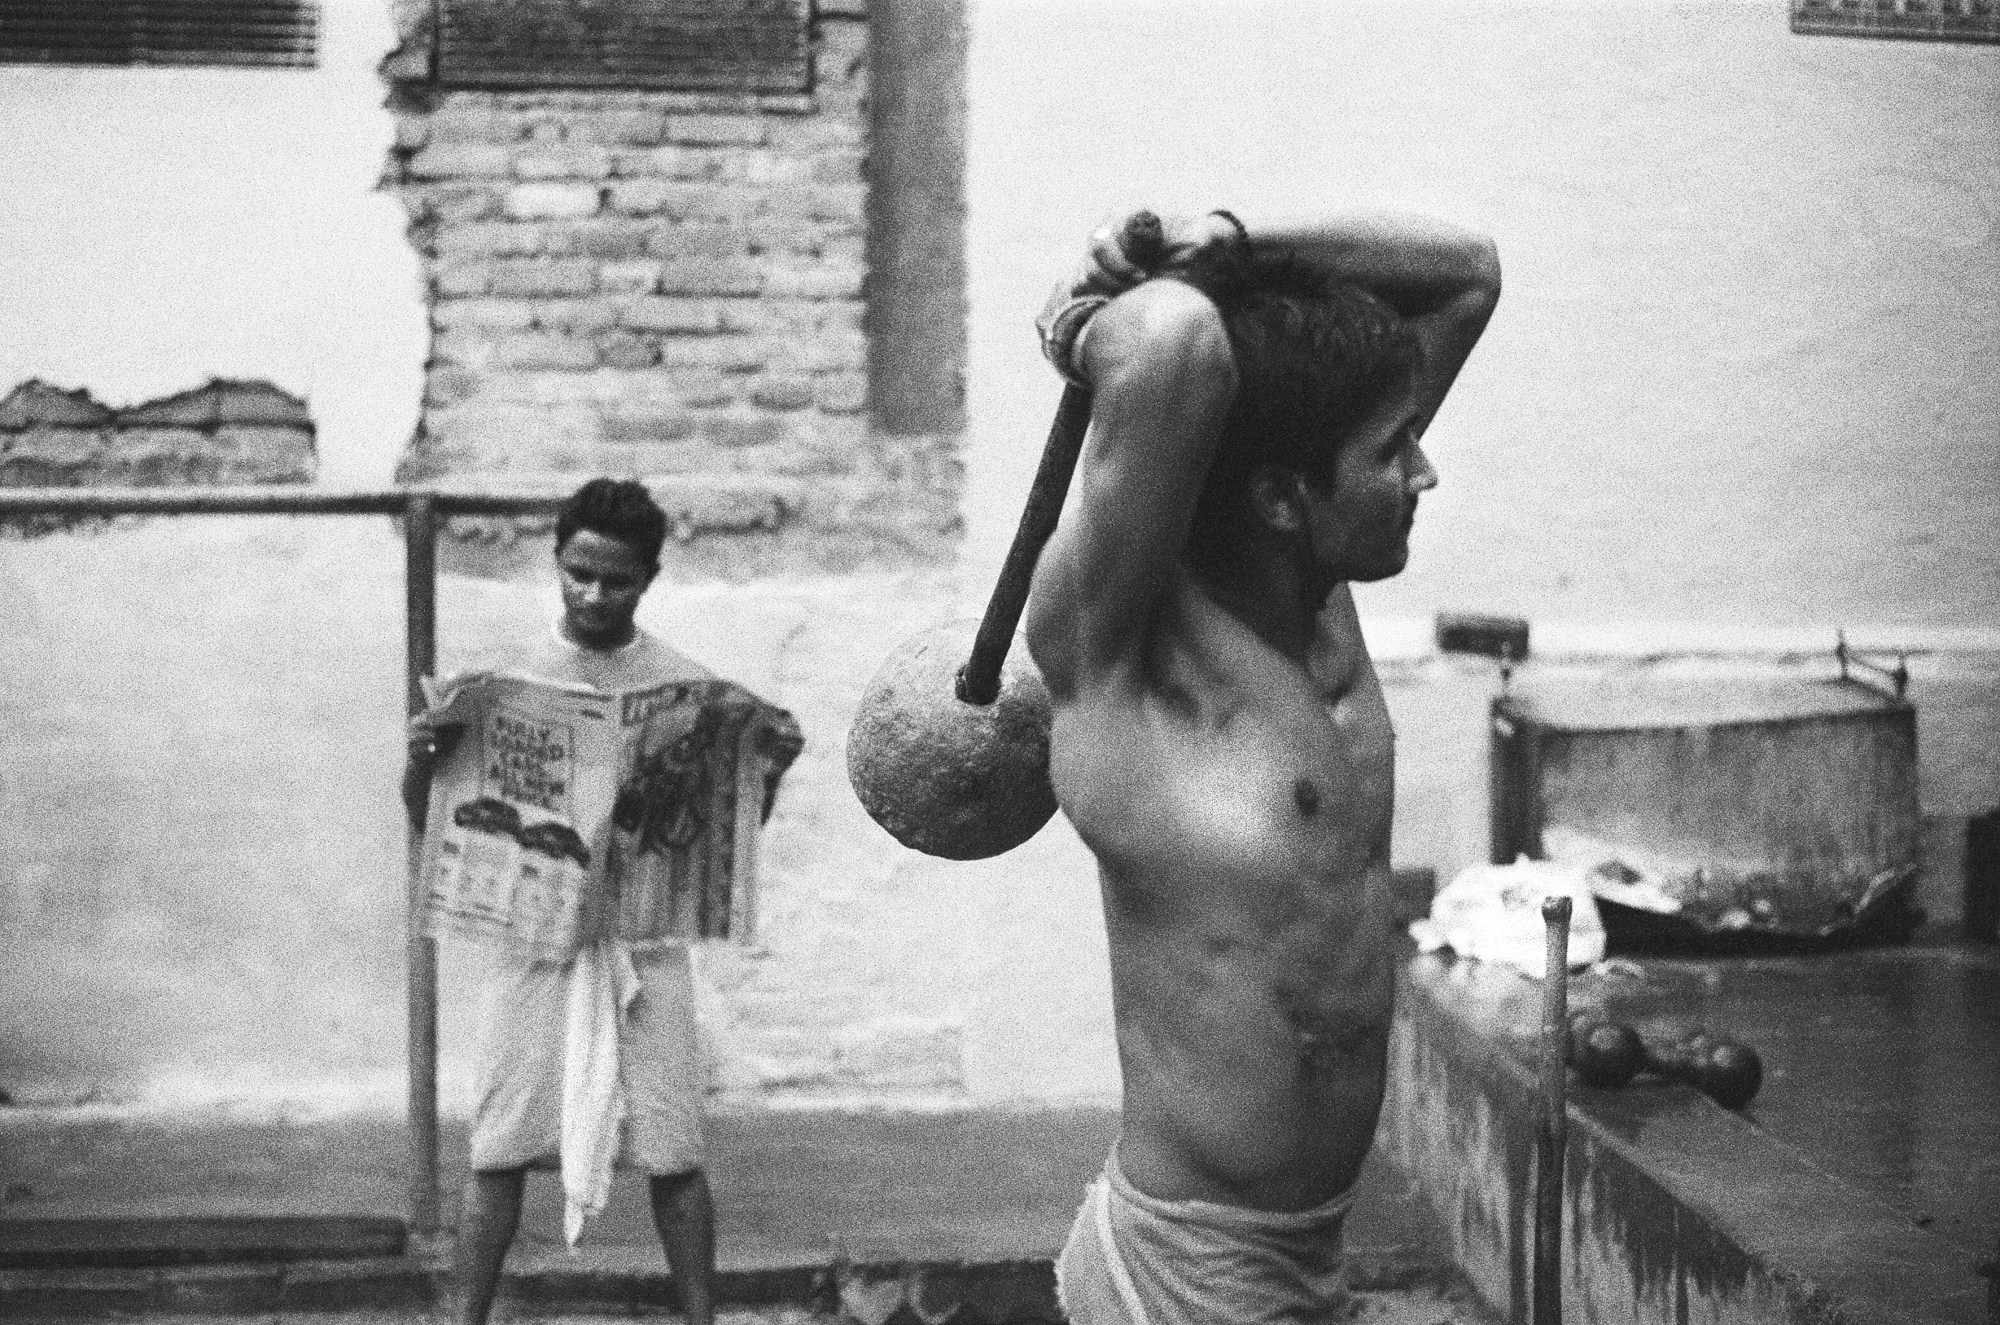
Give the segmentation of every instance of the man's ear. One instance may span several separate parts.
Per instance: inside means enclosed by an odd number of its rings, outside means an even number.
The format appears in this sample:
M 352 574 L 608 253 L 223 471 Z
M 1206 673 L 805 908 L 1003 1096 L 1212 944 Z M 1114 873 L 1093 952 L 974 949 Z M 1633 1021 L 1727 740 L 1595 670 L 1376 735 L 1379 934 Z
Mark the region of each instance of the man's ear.
M 1295 471 L 1275 465 L 1263 464 L 1255 467 L 1249 478 L 1249 497 L 1251 508 L 1260 523 L 1277 532 L 1296 533 L 1305 528 L 1307 516 L 1303 492 L 1304 480 Z

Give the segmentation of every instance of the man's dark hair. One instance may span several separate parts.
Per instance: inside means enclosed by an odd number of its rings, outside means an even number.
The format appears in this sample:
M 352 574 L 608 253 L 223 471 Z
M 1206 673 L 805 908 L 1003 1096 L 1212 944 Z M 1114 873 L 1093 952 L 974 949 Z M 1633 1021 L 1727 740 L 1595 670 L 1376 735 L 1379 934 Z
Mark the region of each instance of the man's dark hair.
M 643 484 L 630 480 L 616 480 L 600 477 L 586 482 L 562 504 L 557 514 L 555 547 L 558 554 L 576 532 L 585 529 L 630 545 L 650 568 L 657 572 L 660 552 L 667 534 L 667 517 Z
M 1220 313 L 1238 369 L 1239 388 L 1202 496 L 1204 508 L 1227 504 L 1240 496 L 1252 471 L 1261 463 L 1287 467 L 1317 482 L 1330 478 L 1339 448 L 1358 425 L 1409 382 L 1419 363 L 1422 348 L 1409 328 L 1388 304 L 1365 290 L 1330 277 L 1282 251 L 1254 248 L 1206 254 L 1173 274 L 1211 298 Z

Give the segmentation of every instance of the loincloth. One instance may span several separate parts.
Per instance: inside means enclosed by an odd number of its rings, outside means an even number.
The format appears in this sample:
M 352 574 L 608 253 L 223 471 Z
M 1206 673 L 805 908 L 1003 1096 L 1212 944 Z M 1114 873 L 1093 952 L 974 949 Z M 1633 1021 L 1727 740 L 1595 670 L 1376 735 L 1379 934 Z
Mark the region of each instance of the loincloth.
M 1114 1149 L 1102 1176 L 1092 1183 L 1056 1265 L 1059 1296 L 1072 1325 L 1320 1325 L 1349 1318 L 1348 1292 L 1342 1266 L 1341 1229 L 1352 1199 L 1351 1190 L 1311 1210 L 1296 1212 L 1265 1211 L 1204 1201 L 1164 1201 L 1136 1191 L 1120 1171 Z
M 477 1055 L 470 1163 L 475 1171 L 554 1165 L 561 1148 L 567 990 L 572 964 L 527 961 L 514 953 L 495 951 L 480 971 L 478 999 L 479 1050 Z M 635 950 L 633 961 L 641 991 L 618 1027 L 618 1065 L 626 1107 L 617 1158 L 618 1165 L 654 1174 L 682 1173 L 701 1166 L 703 1160 L 702 1073 L 696 1030 L 696 1010 L 688 950 L 675 944 Z

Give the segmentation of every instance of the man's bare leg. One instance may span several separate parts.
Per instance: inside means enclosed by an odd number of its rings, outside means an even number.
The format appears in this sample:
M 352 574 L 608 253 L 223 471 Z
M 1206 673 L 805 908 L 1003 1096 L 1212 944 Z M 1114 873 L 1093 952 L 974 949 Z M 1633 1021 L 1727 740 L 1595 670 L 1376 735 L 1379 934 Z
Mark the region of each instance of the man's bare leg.
M 455 1267 L 460 1296 L 459 1325 L 485 1325 L 497 1290 L 504 1259 L 518 1227 L 526 1173 L 524 1168 L 472 1172 L 468 1180 L 458 1226 Z
M 704 1171 L 696 1169 L 685 1173 L 653 1176 L 650 1181 L 651 1206 L 655 1225 L 663 1246 L 684 1315 L 690 1325 L 713 1325 L 714 1242 L 712 1194 Z

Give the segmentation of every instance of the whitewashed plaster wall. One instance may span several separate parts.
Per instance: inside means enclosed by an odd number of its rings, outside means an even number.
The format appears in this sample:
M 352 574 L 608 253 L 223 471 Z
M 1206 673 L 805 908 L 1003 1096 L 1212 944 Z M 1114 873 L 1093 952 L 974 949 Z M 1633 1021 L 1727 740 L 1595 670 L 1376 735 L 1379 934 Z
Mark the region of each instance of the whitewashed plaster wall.
M 318 429 L 322 482 L 385 484 L 415 422 L 428 334 L 421 278 L 399 201 L 375 190 L 394 131 L 376 66 L 393 40 L 386 6 L 375 0 L 323 0 L 318 67 L 309 69 L 0 67 L 0 357 L 0 391 L 32 376 L 121 406 L 200 385 L 212 376 L 266 379 L 308 401 Z
M 400 698 L 400 545 L 384 520 L 170 520 L 0 546 L 0 710 L 9 732 L 0 751 L 0 951 L 7 1020 L 2 1082 L 18 1099 L 342 1092 L 371 1076 L 392 1091 L 401 1013 L 394 895 L 401 831 L 369 781 L 395 765 Z M 394 132 L 376 67 L 393 40 L 387 7 L 376 0 L 323 0 L 315 69 L 0 67 L 0 390 L 33 376 L 120 406 L 196 386 L 212 376 L 266 379 L 306 399 L 315 423 L 323 483 L 385 485 L 416 421 L 428 332 L 422 281 L 400 202 L 376 189 Z
M 1029 318 L 1099 216 L 1125 205 L 1302 217 L 1355 203 L 1428 210 L 1495 234 L 1507 273 L 1502 305 L 1426 442 L 1444 480 L 1419 515 L 1410 570 L 1360 594 L 1364 615 L 1426 617 L 1442 607 L 1518 613 L 1536 621 L 1648 626 L 1659 647 L 1706 643 L 1734 628 L 1896 626 L 1916 642 L 2000 620 L 2000 113 L 2000 48 L 1791 35 L 1784 0 L 1402 0 L 1096 0 L 979 0 L 973 23 L 969 168 L 973 326 L 971 558 L 996 562 L 1057 391 L 1037 365 Z

